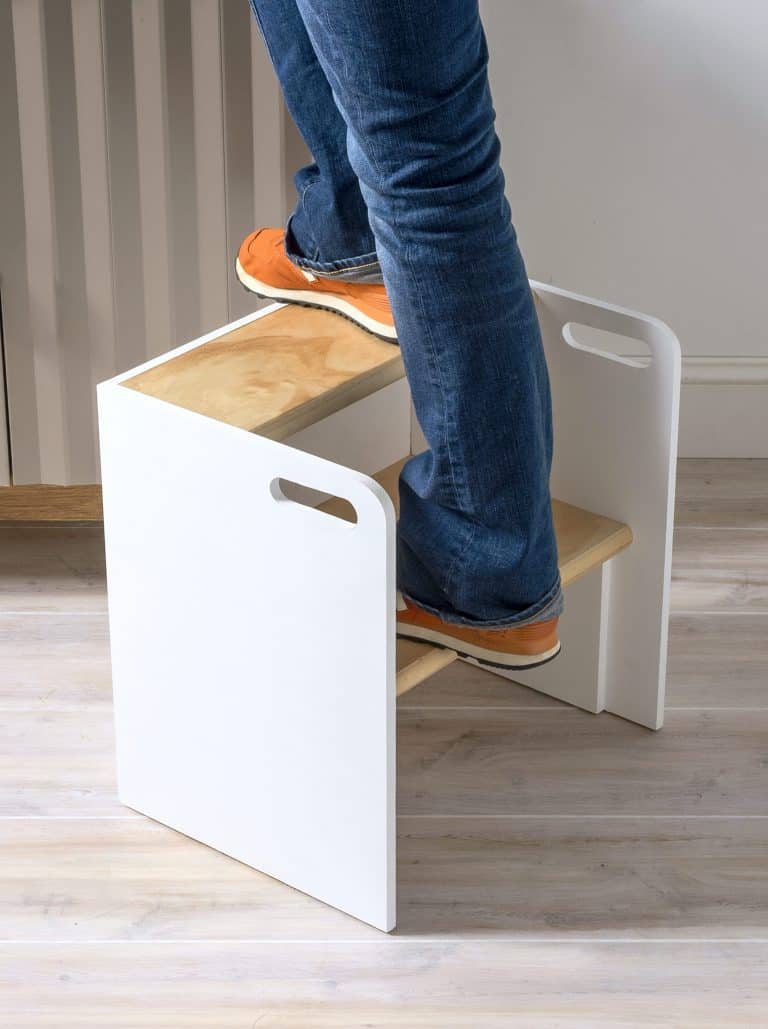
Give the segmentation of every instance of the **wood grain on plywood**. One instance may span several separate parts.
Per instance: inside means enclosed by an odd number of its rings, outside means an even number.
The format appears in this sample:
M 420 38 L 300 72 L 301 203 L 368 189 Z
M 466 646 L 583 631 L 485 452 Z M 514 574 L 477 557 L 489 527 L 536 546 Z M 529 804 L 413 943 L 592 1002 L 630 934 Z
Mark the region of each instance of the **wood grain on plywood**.
M 260 318 L 123 381 L 124 386 L 184 408 L 279 441 L 405 376 L 399 348 L 375 337 L 345 319 L 328 312 L 287 305 L 273 313 Z
M 17 485 L 0 488 L 0 522 L 99 521 L 103 518 L 101 495 L 101 487 L 97 485 L 62 486 L 57 485 Z

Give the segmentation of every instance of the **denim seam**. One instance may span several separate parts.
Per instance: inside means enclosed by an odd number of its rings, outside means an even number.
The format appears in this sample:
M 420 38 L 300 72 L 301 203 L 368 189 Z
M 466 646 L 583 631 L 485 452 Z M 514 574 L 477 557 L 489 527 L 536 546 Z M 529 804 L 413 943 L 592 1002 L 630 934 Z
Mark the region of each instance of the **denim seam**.
M 456 462 L 454 456 L 455 447 L 452 445 L 451 432 L 452 421 L 449 417 L 447 397 L 448 395 L 437 349 L 430 325 L 424 309 L 422 297 L 419 292 L 417 301 L 421 311 L 425 334 L 428 338 L 433 367 L 439 380 L 443 414 L 443 441 L 448 459 L 450 479 L 456 504 L 461 508 L 464 497 L 461 495 L 455 473 Z M 442 587 L 445 593 L 450 593 L 454 574 L 467 545 L 475 531 L 475 526 L 470 527 L 469 537 L 464 534 L 461 541 L 457 543 L 449 566 L 443 576 Z M 411 277 L 413 277 L 413 265 L 407 246 L 404 251 L 405 260 Z
M 439 383 L 443 414 L 443 442 L 448 458 L 451 483 L 455 500 L 458 506 L 462 506 L 454 469 L 453 450 L 448 429 L 449 423 L 447 407 L 447 392 L 436 346 L 429 319 L 424 308 L 422 295 L 417 292 L 417 302 L 420 310 L 431 357 L 431 365 Z M 463 544 L 456 547 L 447 573 L 443 578 L 443 589 L 450 584 L 450 577 L 457 566 L 464 548 Z M 403 248 L 403 261 L 408 271 L 411 282 L 415 279 L 410 249 L 407 243 Z M 397 232 L 400 228 L 400 206 L 395 198 L 391 208 L 393 225 Z M 376 159 L 375 151 L 371 148 L 369 159 L 379 178 L 382 179 L 382 172 Z
M 426 335 L 428 339 L 433 366 L 440 384 L 444 425 L 448 424 L 446 405 L 446 390 L 429 321 L 424 310 L 421 294 L 418 294 L 418 300 Z M 460 506 L 459 492 L 454 473 L 454 463 L 452 459 L 452 450 L 446 427 L 443 429 L 444 440 L 449 459 L 449 465 L 455 501 Z M 413 273 L 413 265 L 407 243 L 403 248 L 403 261 L 408 270 L 409 278 L 413 281 L 415 277 Z M 376 157 L 375 148 L 371 147 L 367 156 L 380 181 L 384 178 Z M 400 209 L 395 197 L 391 208 L 392 212 L 393 226 L 397 232 L 400 228 Z
M 450 587 L 461 559 L 467 552 L 473 542 L 477 532 L 477 522 L 472 522 L 468 532 L 464 534 L 462 544 L 456 551 L 444 579 L 446 590 Z
M 306 214 L 305 199 L 308 191 L 317 180 L 312 178 L 310 178 L 305 184 L 298 202 L 298 207 L 305 211 L 305 222 L 309 224 L 309 219 Z M 313 251 L 316 255 L 318 251 L 316 240 L 313 233 L 312 240 Z M 290 222 L 290 218 L 287 220 Z
M 453 459 L 453 449 L 448 430 L 449 423 L 447 407 L 447 392 L 436 346 L 429 319 L 423 305 L 423 299 L 421 293 L 417 293 L 417 299 L 422 317 L 422 322 L 425 328 L 425 334 L 428 338 L 433 367 L 437 374 L 440 386 L 443 414 L 443 439 L 448 456 L 451 481 L 456 504 L 461 508 L 462 502 L 455 476 L 455 463 Z M 408 268 L 409 276 L 414 279 L 413 264 L 407 245 L 404 249 L 404 261 Z

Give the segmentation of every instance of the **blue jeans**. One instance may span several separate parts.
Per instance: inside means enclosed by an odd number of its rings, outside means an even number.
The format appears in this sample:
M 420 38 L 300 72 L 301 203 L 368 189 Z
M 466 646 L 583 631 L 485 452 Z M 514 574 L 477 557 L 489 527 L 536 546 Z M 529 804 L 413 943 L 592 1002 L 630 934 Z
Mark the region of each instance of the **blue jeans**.
M 548 485 L 552 445 L 549 383 L 536 313 L 505 194 L 487 72 L 487 45 L 475 0 L 251 0 L 288 107 L 315 160 L 295 175 L 299 201 L 287 224 L 287 251 L 294 262 L 321 275 L 384 281 L 390 300 L 416 413 L 430 449 L 407 462 L 400 479 L 401 512 L 398 528 L 398 585 L 408 598 L 449 622 L 502 628 L 554 616 L 563 608 Z

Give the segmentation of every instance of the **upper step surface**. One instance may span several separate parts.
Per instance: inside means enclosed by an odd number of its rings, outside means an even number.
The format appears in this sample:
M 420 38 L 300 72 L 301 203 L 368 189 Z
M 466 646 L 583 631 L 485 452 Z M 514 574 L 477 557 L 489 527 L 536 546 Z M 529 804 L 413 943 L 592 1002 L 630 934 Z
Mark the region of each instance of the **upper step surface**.
M 286 306 L 123 381 L 123 385 L 146 394 L 273 439 L 280 440 L 405 376 L 398 345 L 380 340 L 349 321 L 327 311 L 295 306 Z

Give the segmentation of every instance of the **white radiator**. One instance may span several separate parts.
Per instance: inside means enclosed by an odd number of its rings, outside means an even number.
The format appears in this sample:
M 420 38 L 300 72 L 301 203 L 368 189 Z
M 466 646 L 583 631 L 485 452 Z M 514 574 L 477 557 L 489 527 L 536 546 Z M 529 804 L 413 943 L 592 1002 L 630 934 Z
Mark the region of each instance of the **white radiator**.
M 241 289 L 232 271 L 240 239 L 258 224 L 279 224 L 285 216 L 285 118 L 277 84 L 246 0 L 0 0 L 0 286 L 12 479 L 14 483 L 86 483 L 98 481 L 94 383 L 254 309 L 259 304 Z M 0 482 L 10 480 L 0 457 Z

